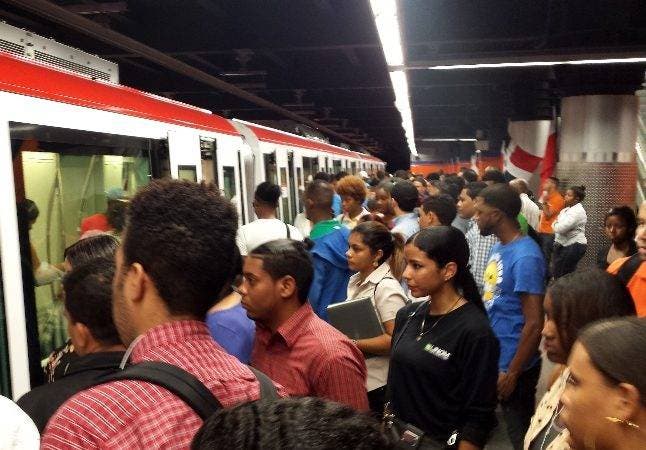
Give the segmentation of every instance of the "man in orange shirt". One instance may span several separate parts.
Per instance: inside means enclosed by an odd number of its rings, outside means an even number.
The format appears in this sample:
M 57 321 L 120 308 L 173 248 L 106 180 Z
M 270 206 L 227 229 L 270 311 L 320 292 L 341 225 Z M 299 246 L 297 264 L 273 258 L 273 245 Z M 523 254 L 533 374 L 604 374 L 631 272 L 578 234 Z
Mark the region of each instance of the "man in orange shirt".
M 544 189 L 539 202 L 541 210 L 538 233 L 540 238 L 542 250 L 544 254 L 547 267 L 547 271 L 548 279 L 551 275 L 551 257 L 554 244 L 554 232 L 552 225 L 559 213 L 565 207 L 564 199 L 557 189 L 560 181 L 557 177 L 549 177 L 544 184 Z
M 612 274 L 616 275 L 628 289 L 635 303 L 637 314 L 640 317 L 646 317 L 646 200 L 641 205 L 638 214 L 638 226 L 635 239 L 638 249 L 636 254 L 626 258 L 622 258 L 615 261 L 608 267 L 607 271 Z

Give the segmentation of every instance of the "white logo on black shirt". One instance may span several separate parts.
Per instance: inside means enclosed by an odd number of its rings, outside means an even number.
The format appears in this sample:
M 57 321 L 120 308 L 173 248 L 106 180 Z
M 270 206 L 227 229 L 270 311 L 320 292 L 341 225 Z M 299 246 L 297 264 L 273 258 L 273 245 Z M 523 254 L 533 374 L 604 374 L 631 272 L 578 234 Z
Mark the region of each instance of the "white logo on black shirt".
M 432 344 L 428 343 L 424 348 L 425 351 L 445 361 L 446 361 L 450 358 L 451 354 L 451 353 L 445 350 L 435 346 Z

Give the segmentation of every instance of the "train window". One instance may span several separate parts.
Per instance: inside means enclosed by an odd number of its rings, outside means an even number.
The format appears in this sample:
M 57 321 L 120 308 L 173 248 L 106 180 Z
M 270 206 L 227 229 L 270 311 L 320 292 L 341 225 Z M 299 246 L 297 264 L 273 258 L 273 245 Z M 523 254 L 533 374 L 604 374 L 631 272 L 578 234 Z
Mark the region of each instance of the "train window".
M 169 174 L 168 148 L 166 139 L 151 139 L 11 122 L 10 131 L 19 228 L 25 230 L 21 237 L 21 257 L 31 276 L 23 284 L 26 310 L 34 310 L 37 321 L 27 319 L 28 339 L 40 344 L 40 354 L 29 353 L 31 369 L 55 349 L 67 341 L 67 331 L 62 312 L 59 281 L 62 274 L 63 250 L 84 234 L 95 231 L 109 232 L 118 235 L 123 228 L 128 199 L 142 186 L 153 178 Z
M 232 200 L 236 194 L 235 175 L 235 168 L 232 166 L 223 166 L 223 182 L 224 180 L 223 186 L 224 194 L 227 199 Z
M 197 182 L 197 173 L 196 166 L 192 165 L 178 165 L 178 178 L 182 180 Z
M 217 142 L 215 138 L 200 137 L 200 146 L 201 154 L 203 179 L 207 182 L 219 185 L 218 180 L 217 144 Z
M 278 184 L 277 173 L 276 157 L 275 153 L 268 153 L 263 154 L 263 159 L 265 170 L 265 180 L 270 182 L 274 184 Z
M 5 313 L 4 294 L 2 280 L 2 273 L 0 267 L 0 395 L 11 397 L 10 371 L 9 368 L 8 342 L 6 330 L 6 322 Z
M 339 160 L 334 160 L 333 163 L 333 173 L 338 173 L 342 171 L 342 162 Z
M 357 163 L 353 161 L 352 163 L 351 161 L 351 174 L 355 175 L 357 172 Z

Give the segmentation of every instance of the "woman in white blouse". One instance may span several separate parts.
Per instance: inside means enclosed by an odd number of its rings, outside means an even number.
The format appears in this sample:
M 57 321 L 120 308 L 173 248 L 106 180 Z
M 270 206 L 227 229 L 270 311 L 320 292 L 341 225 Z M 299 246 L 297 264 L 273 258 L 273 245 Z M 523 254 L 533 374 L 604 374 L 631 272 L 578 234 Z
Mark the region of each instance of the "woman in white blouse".
M 587 249 L 587 240 L 585 236 L 585 226 L 587 222 L 587 214 L 581 203 L 585 197 L 585 186 L 571 186 L 566 192 L 564 197 L 565 207 L 560 212 L 556 220 L 552 226 L 555 233 L 555 241 L 552 262 L 553 266 L 552 271 L 554 279 L 558 279 L 562 276 L 574 271 L 578 263 L 584 255 Z
M 392 235 L 385 225 L 374 221 L 362 222 L 355 227 L 349 237 L 349 248 L 347 254 L 349 269 L 358 272 L 349 279 L 347 296 L 348 300 L 370 297 L 385 330 L 382 335 L 367 339 L 362 339 L 355 342 L 358 347 L 366 356 L 366 365 L 368 370 L 367 389 L 371 410 L 378 414 L 382 414 L 385 398 L 385 386 L 387 381 L 392 334 L 397 311 L 408 303 L 400 282 L 403 266 L 403 238 L 398 234 Z

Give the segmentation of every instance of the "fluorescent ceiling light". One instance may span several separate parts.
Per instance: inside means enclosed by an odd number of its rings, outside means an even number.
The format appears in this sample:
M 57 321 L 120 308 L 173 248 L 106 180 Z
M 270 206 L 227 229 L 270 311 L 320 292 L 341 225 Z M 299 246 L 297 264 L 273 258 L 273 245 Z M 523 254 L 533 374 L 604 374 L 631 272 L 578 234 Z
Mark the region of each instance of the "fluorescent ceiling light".
M 604 64 L 633 63 L 642 63 L 646 62 L 646 57 L 635 57 L 631 58 L 620 58 L 598 59 L 572 60 L 550 61 L 537 61 L 515 62 L 482 63 L 472 64 L 439 65 L 425 67 L 430 70 L 443 70 L 466 69 L 493 68 L 520 67 L 538 67 L 562 65 L 581 65 Z
M 475 142 L 478 140 L 474 138 L 421 138 L 423 139 L 419 139 L 419 141 L 428 142 Z
M 395 105 L 399 111 L 402 118 L 402 125 L 404 129 L 406 138 L 411 154 L 417 157 L 417 152 L 415 143 L 413 123 L 412 114 L 410 104 L 407 76 L 404 71 L 389 72 L 395 96 Z
M 404 64 L 403 50 L 401 43 L 401 34 L 397 10 L 397 0 L 371 0 L 370 2 L 375 22 L 385 57 L 388 66 L 398 66 Z
M 389 67 L 404 65 L 404 56 L 401 35 L 401 29 L 398 15 L 397 0 L 370 0 L 370 3 L 386 62 Z M 395 94 L 395 104 L 401 115 L 407 143 L 412 156 L 417 156 L 414 134 L 412 114 L 410 104 L 407 74 L 400 70 L 389 73 Z

